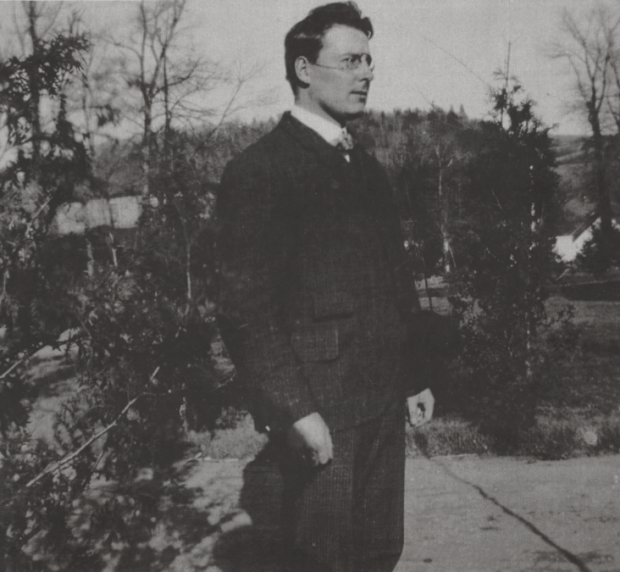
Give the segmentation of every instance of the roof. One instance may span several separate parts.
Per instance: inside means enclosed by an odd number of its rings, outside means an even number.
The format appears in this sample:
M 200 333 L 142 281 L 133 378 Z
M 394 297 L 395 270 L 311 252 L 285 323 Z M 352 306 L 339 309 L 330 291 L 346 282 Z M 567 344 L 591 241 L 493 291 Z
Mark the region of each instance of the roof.
M 142 212 L 142 206 L 141 197 L 133 196 L 123 196 L 109 199 L 93 199 L 84 203 L 76 202 L 66 203 L 60 206 L 56 211 L 52 225 L 52 233 L 62 236 L 72 234 L 82 234 L 88 230 L 99 227 L 108 226 L 113 228 L 122 229 L 134 228 L 137 224 Z

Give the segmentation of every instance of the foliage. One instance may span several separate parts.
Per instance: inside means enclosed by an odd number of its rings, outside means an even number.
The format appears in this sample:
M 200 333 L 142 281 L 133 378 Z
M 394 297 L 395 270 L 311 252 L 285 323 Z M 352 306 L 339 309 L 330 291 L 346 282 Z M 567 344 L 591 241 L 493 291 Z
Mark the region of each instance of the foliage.
M 450 245 L 452 226 L 459 215 L 460 193 L 465 175 L 463 168 L 468 151 L 468 138 L 473 125 L 462 112 L 458 115 L 452 111 L 447 112 L 435 107 L 428 112 L 417 110 L 397 110 L 392 114 L 369 112 L 356 122 L 354 130 L 361 143 L 374 153 L 386 169 L 392 181 L 395 194 L 394 198 L 399 209 L 407 245 L 411 255 L 416 274 L 428 277 L 454 264 Z
M 467 188 L 463 203 L 464 216 L 460 217 L 455 248 L 457 271 L 449 277 L 455 294 L 452 300 L 454 311 L 461 316 L 465 341 L 461 362 L 465 373 L 466 392 L 488 415 L 488 429 L 501 437 L 509 451 L 521 432 L 533 425 L 541 363 L 539 352 L 542 328 L 545 322 L 544 302 L 548 295 L 554 269 L 552 252 L 554 197 L 557 185 L 548 130 L 541 126 L 532 112 L 532 101 L 521 97 L 521 86 L 507 82 L 504 88 L 491 92 L 495 121 L 480 125 L 478 151 L 469 163 L 471 185 Z
M 0 113 L 5 117 L 9 142 L 17 152 L 17 158 L 0 172 L 0 269 L 3 287 L 0 302 L 0 319 L 7 330 L 6 348 L 3 357 L 9 361 L 34 347 L 55 341 L 67 322 L 58 316 L 62 304 L 56 304 L 57 311 L 51 309 L 50 302 L 58 297 L 66 301 L 67 288 L 63 288 L 65 295 L 57 291 L 54 279 L 36 271 L 44 260 L 43 248 L 55 207 L 69 198 L 76 186 L 88 177 L 90 164 L 85 150 L 67 119 L 65 103 L 61 88 L 68 75 L 78 65 L 73 52 L 86 49 L 87 45 L 82 37 L 65 37 L 61 35 L 48 42 L 39 42 L 37 52 L 23 59 L 13 58 L 0 64 Z M 44 96 L 59 103 L 52 132 L 35 131 L 34 124 L 39 122 L 39 108 L 33 106 L 31 92 L 34 85 L 38 91 L 37 101 Z
M 78 52 L 88 48 L 82 37 L 60 36 L 49 42 L 37 41 L 35 57 L 14 58 L 2 66 L 2 108 L 17 157 L 1 173 L 0 255 L 2 283 L 0 325 L 4 330 L 0 348 L 0 422 L 2 446 L 0 512 L 0 568 L 9 570 L 102 569 L 104 554 L 113 544 L 128 552 L 143 532 L 151 527 L 159 493 L 174 491 L 172 464 L 184 451 L 183 441 L 190 428 L 214 428 L 221 413 L 232 404 L 241 409 L 237 392 L 231 389 L 230 373 L 215 369 L 210 349 L 215 335 L 210 303 L 211 243 L 208 219 L 214 196 L 203 175 L 201 155 L 193 150 L 191 139 L 169 129 L 166 141 L 152 141 L 156 167 L 149 173 L 151 193 L 138 228 L 124 234 L 105 232 L 105 238 L 92 233 L 60 240 L 49 231 L 57 205 L 80 196 L 82 187 L 95 187 L 90 158 L 80 138 L 67 118 L 64 90 L 69 72 L 78 70 Z M 27 374 L 28 359 L 45 344 L 64 348 L 77 373 L 73 393 L 54 422 L 54 443 L 36 442 L 30 437 L 26 422 L 37 391 Z M 84 505 L 95 481 L 114 483 L 113 495 L 85 507 L 80 514 L 83 526 L 77 530 L 75 507 Z M 43 98 L 56 115 L 49 128 L 41 129 L 40 107 L 23 103 Z M 101 240 L 107 245 L 106 254 L 88 254 L 88 244 Z M 28 80 L 13 82 L 15 74 L 26 74 Z M 70 332 L 69 341 L 59 342 L 63 332 Z M 58 257 L 58 252 L 66 248 L 70 256 Z
M 620 266 L 620 231 L 617 227 L 612 227 L 611 242 L 609 245 L 602 240 L 602 232 L 600 226 L 594 225 L 592 228 L 592 237 L 584 243 L 582 251 L 578 255 L 576 261 L 578 265 L 588 272 L 598 276 L 602 275 L 614 266 Z M 611 252 L 606 252 L 608 247 Z
M 407 143 L 411 151 L 408 159 L 400 173 L 398 184 L 408 198 L 411 205 L 411 214 L 415 230 L 412 242 L 418 248 L 426 275 L 448 273 L 456 269 L 455 248 L 455 227 L 463 215 L 462 208 L 463 190 L 471 182 L 466 168 L 472 151 L 471 145 L 472 123 L 463 115 L 458 116 L 452 111 L 447 113 L 435 107 L 418 126 L 410 132 Z
M 63 473 L 46 482 L 36 495 L 26 489 L 26 483 L 54 459 L 56 452 L 30 441 L 26 431 L 27 413 L 32 395 L 25 374 L 25 362 L 32 353 L 47 343 L 54 343 L 64 328 L 71 327 L 73 319 L 71 307 L 75 300 L 73 286 L 62 273 L 51 274 L 40 272 L 44 262 L 44 248 L 54 207 L 69 196 L 74 186 L 87 177 L 89 164 L 85 151 L 67 120 L 62 87 L 68 75 L 78 65 L 74 54 L 87 48 L 84 38 L 59 35 L 47 43 L 33 36 L 34 52 L 22 59 L 14 58 L 0 64 L 0 110 L 7 125 L 9 142 L 17 152 L 16 159 L 5 168 L 0 176 L 0 270 L 2 277 L 2 294 L 0 300 L 0 323 L 5 331 L 1 351 L 0 394 L 8 400 L 1 413 L 2 441 L 5 454 L 0 477 L 4 485 L 1 498 L 0 536 L 3 540 L 1 557 L 4 569 L 30 569 L 23 547 L 45 529 L 52 544 L 59 545 L 63 522 L 61 515 L 69 509 L 72 495 L 84 477 L 83 465 L 76 464 L 75 479 L 68 480 Z M 42 98 L 58 103 L 52 131 L 42 129 L 39 104 Z

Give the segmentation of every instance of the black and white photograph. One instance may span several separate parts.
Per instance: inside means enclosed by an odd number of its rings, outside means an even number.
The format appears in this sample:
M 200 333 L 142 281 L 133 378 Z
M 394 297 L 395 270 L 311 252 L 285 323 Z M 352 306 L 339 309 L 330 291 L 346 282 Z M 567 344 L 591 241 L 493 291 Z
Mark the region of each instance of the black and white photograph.
M 0 572 L 620 572 L 620 1 L 609 0 L 0 0 Z

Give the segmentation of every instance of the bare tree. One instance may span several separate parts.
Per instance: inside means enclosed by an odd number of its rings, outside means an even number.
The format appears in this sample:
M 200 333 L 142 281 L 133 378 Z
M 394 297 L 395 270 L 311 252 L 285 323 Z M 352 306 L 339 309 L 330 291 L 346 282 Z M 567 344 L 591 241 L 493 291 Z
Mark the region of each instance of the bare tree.
M 614 85 L 615 72 L 618 68 L 617 36 L 620 23 L 620 15 L 601 3 L 587 11 L 584 18 L 578 18 L 567 10 L 563 11 L 561 26 L 562 40 L 552 45 L 551 58 L 564 60 L 568 63 L 575 82 L 577 97 L 577 107 L 587 118 L 590 127 L 592 147 L 594 156 L 595 182 L 598 215 L 601 221 L 602 253 L 610 254 L 612 231 L 612 213 L 610 191 L 607 179 L 607 164 L 605 158 L 605 137 L 607 112 L 611 110 L 614 118 L 614 112 L 620 110 L 612 104 L 620 94 L 616 89 L 620 89 L 620 81 Z
M 165 157 L 173 130 L 195 124 L 215 115 L 212 107 L 205 103 L 206 94 L 230 79 L 216 63 L 198 55 L 187 39 L 191 36 L 186 25 L 188 0 L 159 0 L 150 3 L 143 0 L 137 6 L 130 34 L 124 39 L 113 38 L 110 42 L 121 57 L 117 63 L 117 72 L 123 77 L 130 92 L 125 101 L 129 115 L 137 119 L 141 133 L 142 165 L 143 178 L 142 193 L 145 198 L 150 194 L 150 182 L 153 159 L 159 140 Z M 234 100 L 238 99 L 240 89 L 246 79 L 238 83 L 227 106 L 230 110 Z
M 120 105 L 121 93 L 124 88 L 117 73 L 114 57 L 108 53 L 109 46 L 103 39 L 103 33 L 85 22 L 84 8 L 74 9 L 69 14 L 66 28 L 69 34 L 83 36 L 88 40 L 89 49 L 78 54 L 80 65 L 65 92 L 74 121 L 81 131 L 86 141 L 91 158 L 95 158 L 97 149 L 96 141 L 107 134 L 102 130 L 107 126 L 115 123 L 120 114 Z
M 444 180 L 447 171 L 453 163 L 455 158 L 456 150 L 455 140 L 451 133 L 435 134 L 430 145 L 430 149 L 434 157 L 435 164 L 437 169 L 437 191 L 439 199 L 441 212 L 440 225 L 440 232 L 442 239 L 443 263 L 446 275 L 449 274 L 454 260 L 449 229 L 450 227 L 450 215 L 449 198 Z
M 20 44 L 24 53 L 31 53 L 34 62 L 40 59 L 43 41 L 53 28 L 63 3 L 50 7 L 46 2 L 23 1 L 22 5 L 26 18 L 26 25 L 22 31 L 17 27 Z M 42 89 L 39 84 L 40 76 L 36 73 L 30 73 L 29 78 L 31 98 L 29 102 L 31 122 L 31 145 L 33 160 L 33 168 L 36 173 L 38 169 L 40 160 L 43 135 L 41 104 L 42 96 Z
M 429 116 L 426 122 L 414 131 L 415 144 L 420 162 L 430 168 L 434 176 L 433 185 L 436 191 L 438 214 L 438 219 L 437 223 L 442 245 L 442 263 L 446 276 L 455 268 L 451 233 L 453 205 L 456 201 L 454 184 L 447 180 L 452 166 L 466 157 L 463 149 L 458 145 L 457 136 L 458 126 L 448 123 L 446 116 L 437 108 Z

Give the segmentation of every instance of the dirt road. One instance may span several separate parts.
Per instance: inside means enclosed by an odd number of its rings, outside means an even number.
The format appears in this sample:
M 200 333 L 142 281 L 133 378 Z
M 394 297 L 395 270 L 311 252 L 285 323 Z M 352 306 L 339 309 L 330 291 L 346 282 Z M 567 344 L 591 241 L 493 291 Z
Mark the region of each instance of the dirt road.
M 589 458 L 551 462 L 533 462 L 506 458 L 484 459 L 473 456 L 428 459 L 416 458 L 407 460 L 406 519 L 406 547 L 396 572 L 576 572 L 620 572 L 620 456 Z M 254 462 L 198 460 L 188 476 L 187 486 L 193 493 L 191 502 L 177 518 L 169 521 L 169 528 L 152 547 L 155 551 L 169 545 L 176 521 L 176 555 L 167 568 L 172 571 L 245 572 L 265 572 L 273 569 L 277 556 L 277 506 L 272 495 L 277 493 L 279 483 L 274 467 Z M 184 540 L 183 528 L 202 526 L 203 535 L 196 531 L 191 542 Z

